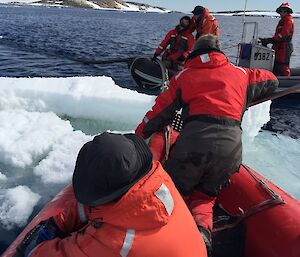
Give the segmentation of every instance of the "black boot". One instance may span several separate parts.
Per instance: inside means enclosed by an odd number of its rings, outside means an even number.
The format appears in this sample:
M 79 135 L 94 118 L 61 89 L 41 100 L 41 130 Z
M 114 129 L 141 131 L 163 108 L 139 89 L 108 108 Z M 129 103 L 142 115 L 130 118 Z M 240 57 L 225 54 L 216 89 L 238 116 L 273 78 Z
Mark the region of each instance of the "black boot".
M 201 226 L 198 226 L 198 228 L 202 236 L 206 246 L 207 252 L 207 257 L 212 257 L 212 243 L 211 234 L 208 230 Z

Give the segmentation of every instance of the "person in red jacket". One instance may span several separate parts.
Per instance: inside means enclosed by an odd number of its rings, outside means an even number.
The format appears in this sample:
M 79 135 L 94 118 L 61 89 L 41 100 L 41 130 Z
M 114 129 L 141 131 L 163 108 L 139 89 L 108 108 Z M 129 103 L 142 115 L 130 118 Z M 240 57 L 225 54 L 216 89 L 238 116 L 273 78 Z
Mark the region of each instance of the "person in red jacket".
M 218 22 L 214 16 L 210 14 L 209 10 L 206 8 L 202 6 L 196 6 L 192 12 L 193 13 L 191 29 L 192 33 L 195 29 L 196 31 L 196 39 L 197 39 L 201 36 L 208 34 L 212 34 L 218 36 L 216 37 L 220 37 L 220 30 L 218 24 Z
M 281 18 L 276 28 L 275 35 L 271 38 L 261 38 L 262 45 L 266 45 L 270 43 L 273 44 L 272 48 L 275 52 L 275 58 L 274 67 L 273 71 L 275 75 L 280 76 L 290 76 L 291 72 L 290 71 L 290 66 L 289 68 L 291 55 L 293 51 L 293 47 L 292 40 L 294 32 L 294 23 L 292 15 L 293 11 L 291 7 L 290 7 L 288 3 L 282 3 L 276 10 L 277 13 L 279 13 Z
M 219 191 L 233 173 L 238 171 L 242 161 L 241 122 L 244 113 L 247 107 L 253 101 L 271 94 L 278 86 L 278 81 L 274 74 L 268 71 L 260 69 L 250 69 L 238 67 L 230 63 L 225 55 L 220 49 L 219 40 L 215 35 L 206 35 L 199 38 L 196 42 L 193 51 L 187 60 L 183 70 L 171 79 L 169 88 L 158 96 L 152 109 L 147 112 L 143 120 L 134 131 L 145 139 L 154 133 L 162 130 L 165 126 L 169 125 L 176 115 L 176 111 L 182 109 L 183 127 L 171 152 L 170 157 L 165 163 L 164 167 L 171 177 L 180 193 L 187 199 L 187 203 L 210 251 L 211 243 L 210 237 L 212 230 L 212 209 Z
M 39 256 L 76 257 L 100 256 L 107 257 L 151 257 L 155 256 L 160 257 L 170 256 L 175 257 L 206 257 L 205 245 L 192 216 L 172 181 L 159 162 L 152 160 L 152 154 L 149 148 L 142 138 L 134 134 L 115 134 L 104 132 L 83 146 L 78 155 L 73 176 L 73 187 L 76 200 L 61 213 L 38 225 L 28 234 L 20 245 L 15 256 L 35 257 Z
M 168 69 L 175 71 L 181 70 L 184 64 L 185 60 L 190 53 L 195 41 L 193 36 L 189 28 L 190 28 L 191 18 L 188 16 L 183 16 L 180 20 L 179 26 L 178 24 L 175 29 L 170 30 L 165 37 L 156 50 L 153 57 L 155 59 L 163 53 L 162 59 Z

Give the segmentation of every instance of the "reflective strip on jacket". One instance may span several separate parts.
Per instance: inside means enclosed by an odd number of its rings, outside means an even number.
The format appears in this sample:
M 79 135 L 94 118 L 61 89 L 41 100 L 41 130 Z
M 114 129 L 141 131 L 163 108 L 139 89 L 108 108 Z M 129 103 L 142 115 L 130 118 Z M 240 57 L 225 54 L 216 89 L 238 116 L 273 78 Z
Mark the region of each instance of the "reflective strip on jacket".
M 80 208 L 80 204 L 76 203 L 59 215 L 55 217 L 55 221 L 60 228 L 71 235 L 63 239 L 58 238 L 44 242 L 33 250 L 30 257 L 46 256 L 65 257 L 85 257 L 90 256 L 115 257 L 119 256 L 126 257 L 163 257 L 167 256 L 178 257 L 206 257 L 206 249 L 203 240 L 191 215 L 183 200 L 174 185 L 171 179 L 163 169 L 159 162 L 154 161 L 152 170 L 124 195 L 119 201 L 106 205 L 90 208 Z M 77 231 L 80 223 L 84 224 L 84 215 L 89 222 Z
M 292 15 L 289 14 L 281 19 L 277 25 L 275 34 L 273 38 L 274 40 L 273 47 L 272 47 L 275 52 L 275 62 L 283 64 L 289 64 L 290 60 L 291 54 L 293 50 L 292 40 L 294 32 L 294 23 Z
M 223 53 L 215 52 L 199 55 L 187 61 L 183 70 L 171 79 L 169 88 L 157 97 L 154 105 L 151 110 L 147 112 L 143 120 L 136 129 L 136 133 L 145 138 L 149 138 L 154 132 L 161 131 L 166 125 L 170 125 L 178 109 L 183 108 L 182 114 L 184 122 L 187 118 L 201 116 L 210 119 L 239 124 L 246 108 L 253 100 L 266 96 L 274 91 L 278 85 L 278 81 L 274 74 L 268 71 L 260 69 L 250 69 L 238 67 L 230 63 L 227 58 Z
M 181 63 L 183 61 L 177 60 L 182 56 L 185 60 L 191 51 L 195 41 L 193 36 L 190 31 L 185 31 L 179 34 L 177 33 L 176 29 L 172 29 L 174 30 L 169 31 L 163 40 L 160 44 L 160 45 L 156 50 L 156 54 L 159 55 L 164 51 L 164 57 L 168 60 Z

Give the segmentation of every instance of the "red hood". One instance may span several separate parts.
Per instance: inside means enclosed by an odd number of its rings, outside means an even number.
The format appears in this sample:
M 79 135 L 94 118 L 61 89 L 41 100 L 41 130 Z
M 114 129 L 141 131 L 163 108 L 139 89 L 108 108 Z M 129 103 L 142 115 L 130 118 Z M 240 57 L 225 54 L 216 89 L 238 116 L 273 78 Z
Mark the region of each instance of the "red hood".
M 184 67 L 185 69 L 192 68 L 214 68 L 228 64 L 229 62 L 227 58 L 224 54 L 217 52 L 212 52 L 210 53 L 205 53 L 188 60 L 185 65 Z
M 211 14 L 207 8 L 205 8 L 205 10 L 201 19 L 202 20 L 206 19 L 210 20 L 214 20 L 215 19 L 213 15 L 211 15 Z

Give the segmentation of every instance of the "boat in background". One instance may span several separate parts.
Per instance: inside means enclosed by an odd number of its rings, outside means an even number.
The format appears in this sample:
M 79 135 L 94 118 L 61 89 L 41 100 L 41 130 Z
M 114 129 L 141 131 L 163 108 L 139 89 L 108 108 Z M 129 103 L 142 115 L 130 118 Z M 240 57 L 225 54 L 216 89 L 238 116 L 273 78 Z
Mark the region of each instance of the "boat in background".
M 160 59 L 153 60 L 148 57 L 136 57 L 129 63 L 128 68 L 131 75 L 134 81 L 137 86 L 137 91 L 149 94 L 158 95 L 167 84 L 168 86 L 168 79 L 170 75 L 168 71 L 164 66 Z M 291 69 L 291 77 L 279 76 L 277 77 L 279 81 L 279 88 L 275 91 L 281 91 L 294 86 L 300 84 L 300 68 Z M 296 90 L 293 94 L 300 93 L 300 90 Z
M 261 45 L 258 38 L 258 22 L 246 22 L 244 23 L 242 40 L 238 47 L 237 65 L 241 67 L 250 68 L 259 68 L 271 71 L 273 71 L 275 56 L 274 50 Z M 159 94 L 161 89 L 163 89 L 168 83 L 168 79 L 176 73 L 173 71 L 168 71 L 160 59 L 154 59 L 147 57 L 137 57 L 128 64 L 129 71 L 138 88 L 143 92 L 155 94 Z M 300 67 L 298 68 L 291 68 L 291 77 L 282 76 L 278 76 L 279 84 L 277 91 L 281 91 L 293 86 L 300 84 Z M 299 89 L 293 93 L 300 93 Z

